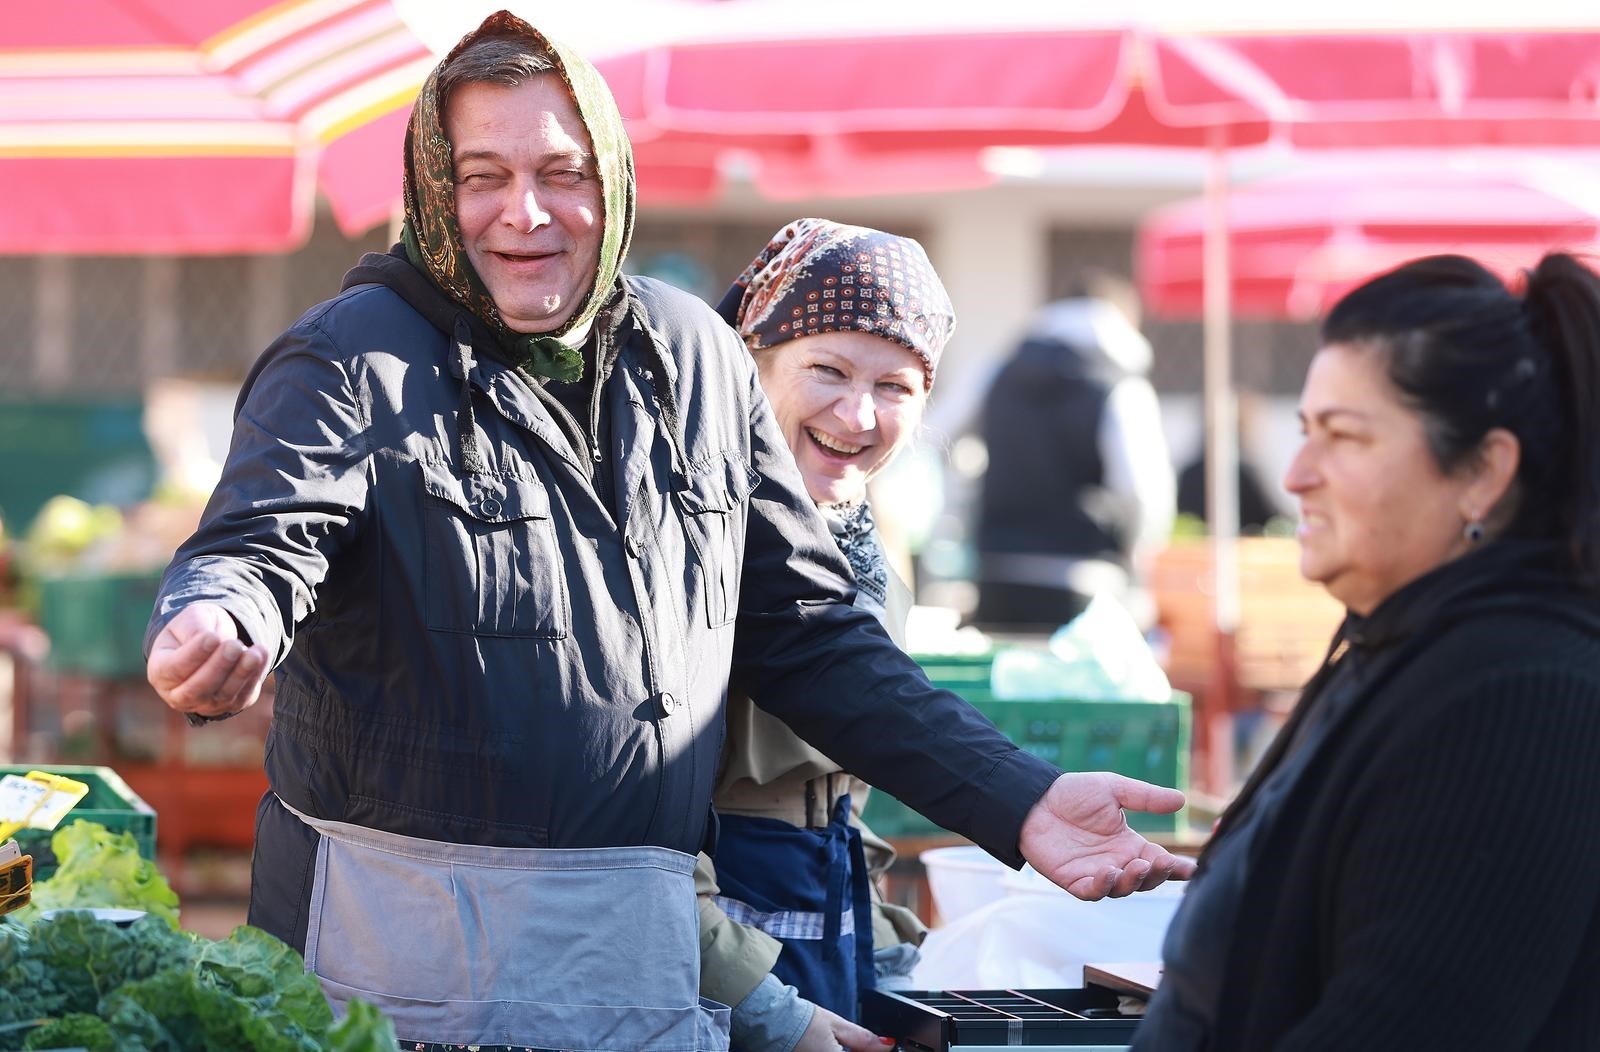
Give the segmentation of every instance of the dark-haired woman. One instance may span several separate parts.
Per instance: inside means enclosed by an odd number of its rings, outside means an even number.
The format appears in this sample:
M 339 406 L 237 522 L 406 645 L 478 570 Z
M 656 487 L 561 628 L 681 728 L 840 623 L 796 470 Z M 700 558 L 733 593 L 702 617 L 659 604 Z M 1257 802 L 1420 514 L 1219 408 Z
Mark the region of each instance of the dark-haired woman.
M 1301 397 L 1304 442 L 1284 480 L 1300 504 L 1301 570 L 1347 606 L 1348 615 L 1292 718 L 1222 820 L 1166 940 L 1164 977 L 1133 1047 L 1146 1050 L 1393 1049 L 1576 1049 L 1600 1047 L 1600 521 L 1600 278 L 1571 256 L 1548 255 L 1514 292 L 1481 266 L 1461 257 L 1425 258 L 1373 279 L 1344 298 L 1329 315 Z

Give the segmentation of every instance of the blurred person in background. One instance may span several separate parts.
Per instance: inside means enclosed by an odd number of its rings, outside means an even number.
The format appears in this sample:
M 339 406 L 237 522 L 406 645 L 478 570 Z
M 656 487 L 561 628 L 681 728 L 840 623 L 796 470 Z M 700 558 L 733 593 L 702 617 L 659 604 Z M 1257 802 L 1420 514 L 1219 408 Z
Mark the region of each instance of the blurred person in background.
M 907 984 L 925 929 L 911 910 L 883 902 L 873 884 L 894 860 L 894 851 L 860 822 L 869 787 L 736 690 L 728 701 L 728 733 L 713 803 L 720 819 L 715 865 L 703 854 L 696 880 L 701 891 L 702 995 L 751 1008 L 750 1023 L 734 1033 L 738 1047 L 778 1052 L 880 1047 L 872 1034 L 851 1024 L 863 989 Z M 808 217 L 783 227 L 731 286 L 718 308 L 750 349 L 779 429 L 792 450 L 806 488 L 850 565 L 856 588 L 855 606 L 872 614 L 901 646 L 912 595 L 887 560 L 867 499 L 867 485 L 915 437 L 941 355 L 955 325 L 954 308 L 919 243 L 881 231 Z M 852 914 L 851 931 L 840 925 L 841 912 Z
M 1272 519 L 1283 514 L 1256 466 L 1255 452 L 1259 429 L 1257 422 L 1262 411 L 1260 396 L 1242 390 L 1238 396 L 1238 436 L 1236 482 L 1238 527 L 1242 535 L 1260 535 Z M 1208 484 L 1208 453 L 1203 435 L 1195 456 L 1177 473 L 1176 510 L 1179 515 L 1188 516 L 1202 523 L 1209 523 Z
M 1110 276 L 1091 274 L 1069 296 L 1043 307 L 1032 320 L 1025 338 L 994 378 L 984 402 L 981 431 L 988 457 L 977 513 L 978 596 L 973 621 L 982 628 L 1005 631 L 1049 631 L 1073 619 L 1100 593 L 1116 598 L 1147 629 L 1154 620 L 1153 605 L 1141 587 L 1145 566 L 1170 535 L 1174 516 L 1175 482 L 1156 394 L 1146 378 L 1151 365 L 1151 346 L 1137 330 L 1131 290 Z
M 937 690 L 855 601 L 854 577 L 809 496 L 742 342 L 704 302 L 653 279 L 622 276 L 636 204 L 631 152 L 615 102 L 592 64 L 500 11 L 456 46 L 423 84 L 407 127 L 403 242 L 360 259 L 337 297 L 311 309 L 261 356 L 241 390 L 228 460 L 199 527 L 167 568 L 147 634 L 147 678 L 170 707 L 199 719 L 225 717 L 253 703 L 270 668 L 278 685 L 265 762 L 271 788 L 258 809 L 249 921 L 299 949 L 336 1006 L 357 994 L 385 1010 L 408 1045 L 726 1049 L 729 1009 L 700 999 L 694 861 L 713 836 L 710 805 L 732 676 L 817 747 L 1017 867 L 1026 859 L 1080 896 L 1126 895 L 1193 868 L 1132 831 L 1121 808 L 1177 810 L 1183 794 L 1108 774 L 1066 774 L 1020 749 L 955 694 Z
M 1304 441 L 1286 473 L 1285 486 L 1299 501 L 1300 570 L 1346 606 L 1347 616 L 1291 718 L 1222 818 L 1166 939 L 1163 977 L 1134 1043 L 1136 1050 L 1465 1048 L 1509 1050 L 1594 1048 L 1600 1029 L 1600 810 L 1594 803 L 1600 776 L 1600 278 L 1570 255 L 1545 256 L 1516 294 L 1478 263 L 1454 255 L 1422 259 L 1371 280 L 1342 299 L 1329 314 L 1300 399 Z

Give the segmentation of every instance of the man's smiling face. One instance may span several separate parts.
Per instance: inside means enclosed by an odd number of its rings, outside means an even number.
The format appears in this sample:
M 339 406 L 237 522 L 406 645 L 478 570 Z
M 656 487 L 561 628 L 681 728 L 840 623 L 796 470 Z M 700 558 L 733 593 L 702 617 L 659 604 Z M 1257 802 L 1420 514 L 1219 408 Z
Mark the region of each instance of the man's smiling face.
M 463 84 L 450 93 L 443 124 L 452 146 L 457 217 L 466 253 L 509 329 L 522 333 L 552 332 L 568 322 L 595 281 L 603 232 L 602 191 L 588 134 L 559 75 L 538 75 L 515 87 L 477 82 Z

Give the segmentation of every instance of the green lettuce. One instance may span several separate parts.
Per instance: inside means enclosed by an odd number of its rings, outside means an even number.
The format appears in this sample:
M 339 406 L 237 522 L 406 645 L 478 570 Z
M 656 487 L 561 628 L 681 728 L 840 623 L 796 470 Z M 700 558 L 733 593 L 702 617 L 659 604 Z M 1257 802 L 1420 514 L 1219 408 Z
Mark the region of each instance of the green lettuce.
M 130 832 L 113 833 L 101 824 L 80 819 L 56 831 L 50 842 L 59 864 L 52 877 L 34 883 L 31 904 L 16 913 L 15 918 L 25 923 L 37 919 L 42 912 L 54 909 L 84 909 L 100 907 L 139 909 L 164 919 L 175 930 L 178 926 L 178 897 L 153 863 L 139 854 L 136 841 Z

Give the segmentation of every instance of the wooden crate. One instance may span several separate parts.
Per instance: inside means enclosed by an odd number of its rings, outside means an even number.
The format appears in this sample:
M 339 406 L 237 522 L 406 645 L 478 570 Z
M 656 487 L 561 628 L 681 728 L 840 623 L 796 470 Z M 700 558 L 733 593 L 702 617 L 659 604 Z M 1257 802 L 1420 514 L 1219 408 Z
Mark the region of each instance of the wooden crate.
M 1318 667 L 1345 610 L 1318 585 L 1306 581 L 1298 572 L 1299 544 L 1288 538 L 1241 538 L 1238 543 L 1240 619 L 1235 641 L 1237 686 L 1250 691 L 1298 689 Z M 1212 555 L 1208 539 L 1176 541 L 1157 556 L 1150 581 L 1160 621 L 1170 637 L 1170 652 L 1165 668 L 1175 686 L 1193 691 L 1203 690 L 1212 679 L 1216 657 Z

